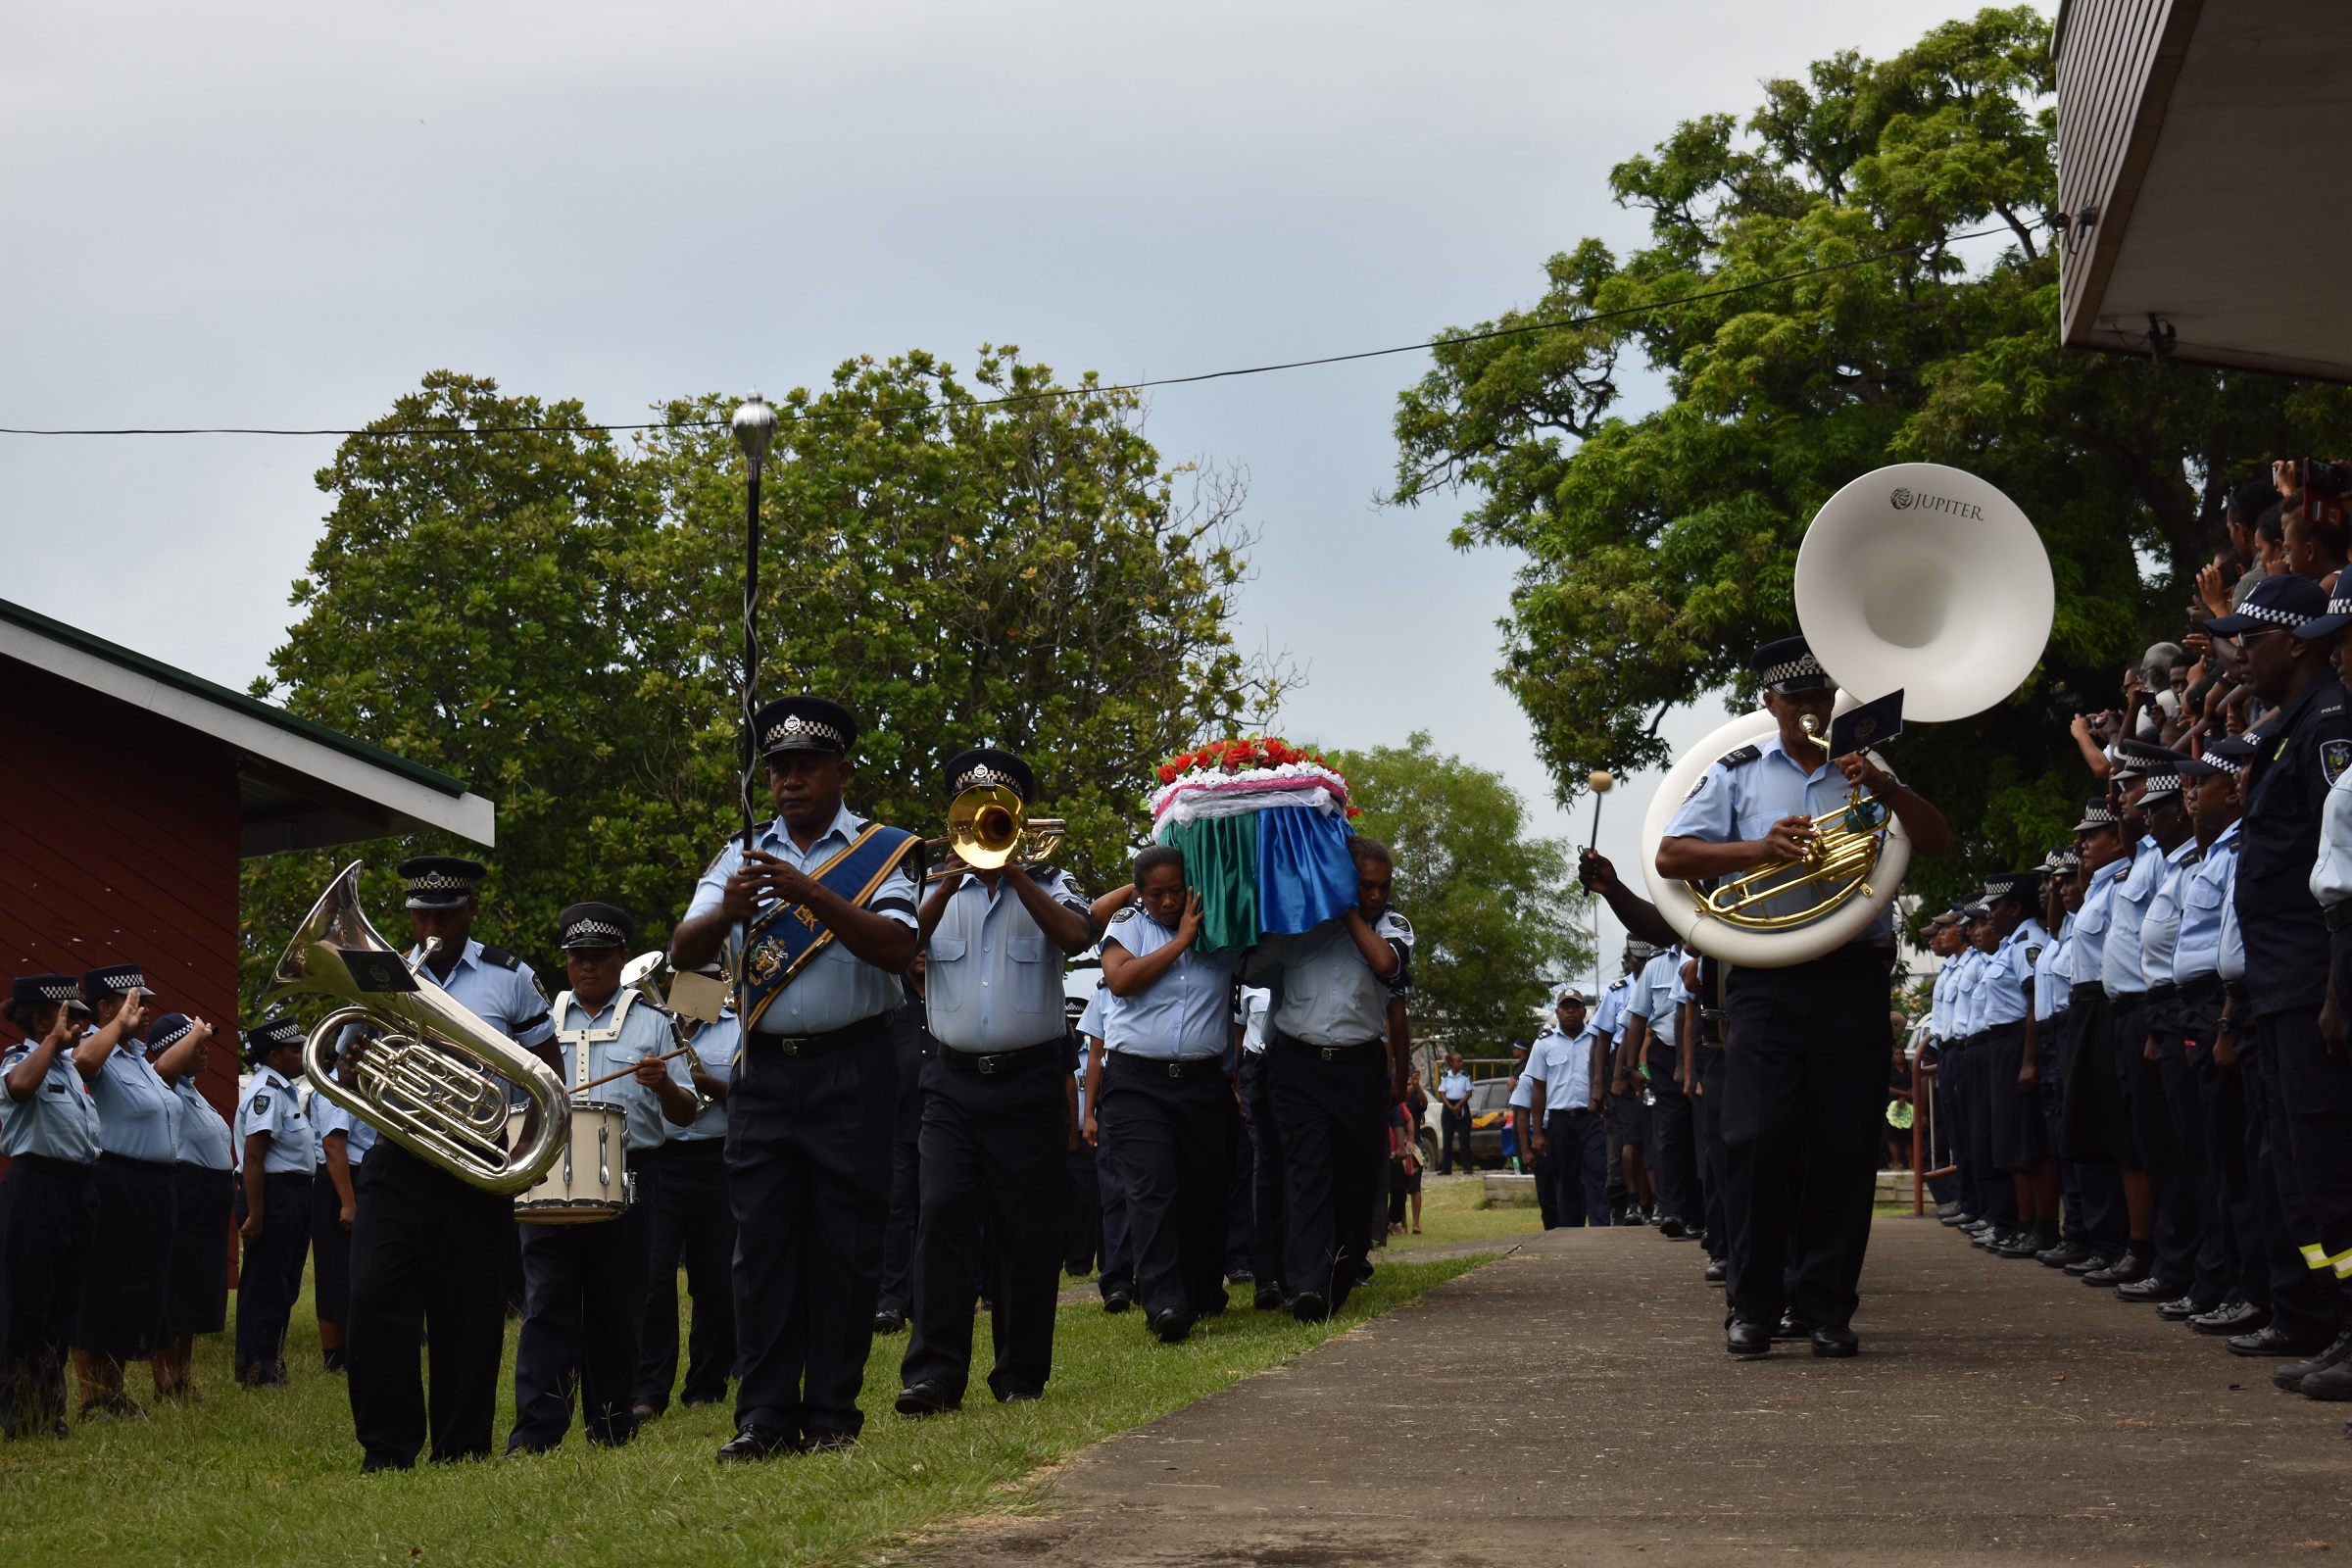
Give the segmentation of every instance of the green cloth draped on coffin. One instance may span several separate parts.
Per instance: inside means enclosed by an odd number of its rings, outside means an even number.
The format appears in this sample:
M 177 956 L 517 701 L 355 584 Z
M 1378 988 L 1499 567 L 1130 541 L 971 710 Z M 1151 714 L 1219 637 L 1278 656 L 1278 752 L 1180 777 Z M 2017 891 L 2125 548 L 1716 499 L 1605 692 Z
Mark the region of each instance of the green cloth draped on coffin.
M 1257 816 L 1255 812 L 1178 823 L 1164 832 L 1163 840 L 1185 854 L 1187 879 L 1202 900 L 1202 926 L 1195 948 L 1203 954 L 1256 945 L 1259 934 L 1257 904 Z

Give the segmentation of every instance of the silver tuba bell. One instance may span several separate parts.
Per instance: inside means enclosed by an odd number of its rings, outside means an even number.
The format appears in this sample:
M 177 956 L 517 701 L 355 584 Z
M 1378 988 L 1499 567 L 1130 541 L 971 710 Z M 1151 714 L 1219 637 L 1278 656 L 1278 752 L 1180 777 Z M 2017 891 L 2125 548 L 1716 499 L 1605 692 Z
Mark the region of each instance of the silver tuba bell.
M 460 1004 L 381 938 L 360 907 L 357 889 L 361 863 L 354 861 L 333 879 L 301 925 L 274 968 L 265 1005 L 297 994 L 326 995 L 347 1002 L 309 1031 L 304 1050 L 305 1073 L 315 1093 L 372 1125 L 413 1154 L 480 1189 L 509 1196 L 529 1188 L 550 1168 L 568 1143 L 570 1100 L 559 1078 L 544 1062 Z M 353 1068 L 349 1086 L 336 1078 L 338 1038 L 354 1022 L 370 1026 L 375 1036 Z M 514 1147 L 507 1147 L 510 1083 L 524 1092 L 534 1112 L 518 1118 L 521 1131 Z

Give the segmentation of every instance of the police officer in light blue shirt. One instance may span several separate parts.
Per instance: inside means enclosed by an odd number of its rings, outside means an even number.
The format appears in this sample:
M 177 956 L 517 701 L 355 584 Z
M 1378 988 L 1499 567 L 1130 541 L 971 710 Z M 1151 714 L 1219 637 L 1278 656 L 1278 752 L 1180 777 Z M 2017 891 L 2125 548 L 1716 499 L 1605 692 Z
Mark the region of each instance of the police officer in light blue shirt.
M 911 863 L 920 864 L 920 841 L 845 809 L 858 721 L 841 705 L 804 694 L 763 706 L 754 726 L 777 818 L 756 831 L 750 857 L 731 839 L 702 882 L 672 938 L 672 966 L 682 971 L 710 963 L 751 935 L 746 922 L 776 922 L 735 975 L 747 998 L 775 984 L 796 923 L 822 947 L 779 992 L 754 1001 L 728 1094 L 728 1189 L 739 1231 L 735 1266 L 739 1378 L 735 1437 L 719 1450 L 724 1461 L 754 1460 L 855 1441 L 864 1418 L 858 1406 L 880 1287 L 881 1245 L 888 1223 L 899 1069 L 888 1022 L 905 999 L 903 979 L 919 950 Z M 859 860 L 870 851 L 890 869 L 837 889 L 826 880 L 827 866 Z
M 2073 989 L 2064 1087 L 2062 1157 L 2083 1164 L 2121 1167 L 2123 1181 L 2138 1192 L 2139 1156 L 2122 1095 L 2115 1009 L 2104 980 L 2109 966 L 2108 949 L 2121 890 L 2132 868 L 2135 835 L 2129 835 L 2119 814 L 2103 799 L 2089 802 L 2076 827 L 2076 846 L 2087 881 L 2072 931 L 2069 960 Z M 2101 1224 L 2092 1268 L 2081 1276 L 2111 1285 L 2145 1276 L 2149 1244 L 2138 1222 Z M 2116 1234 L 2140 1229 L 2139 1235 Z
M 356 1177 L 376 1138 L 376 1127 L 314 1090 L 306 1105 L 318 1160 L 312 1205 L 313 1294 L 325 1371 L 340 1372 L 346 1370 L 345 1327 L 350 1301 L 351 1229 L 356 1216 Z
M 1661 1236 L 1679 1240 L 1704 1232 L 1704 1219 L 1691 1102 L 1683 1086 L 1682 1012 L 1691 994 L 1682 978 L 1686 950 L 1674 946 L 1652 956 L 1629 988 L 1626 1006 L 1634 1063 L 1645 1069 L 1650 1103 L 1648 1155 L 1654 1178 Z
M 541 1053 L 573 1096 L 574 1160 L 596 1159 L 599 1172 L 617 1165 L 633 1189 L 621 1213 L 590 1223 L 525 1224 L 521 1240 L 527 1300 L 515 1356 L 515 1421 L 508 1442 L 508 1453 L 548 1451 L 560 1444 L 571 1425 L 575 1388 L 585 1434 L 592 1445 L 616 1446 L 630 1441 L 637 1428 L 634 1401 L 659 1177 L 650 1155 L 665 1141 L 665 1127 L 691 1124 L 701 1107 L 676 1050 L 668 1013 L 619 979 L 637 929 L 629 913 L 608 903 L 585 902 L 565 906 L 557 924 L 570 985 L 552 1004 L 555 1043 Z M 579 1171 L 573 1200 L 608 1198 Z M 584 1119 L 598 1130 L 598 1144 L 578 1137 Z M 618 1107 L 621 1126 L 612 1129 L 602 1107 Z M 611 1149 L 601 1140 L 614 1133 L 621 1148 Z
M 692 1034 L 689 1078 L 704 1107 L 689 1125 L 668 1127 L 667 1142 L 652 1156 L 658 1175 L 652 1222 L 652 1251 L 633 1411 L 641 1421 L 665 1411 L 675 1385 L 682 1404 L 691 1409 L 724 1398 L 735 1357 L 731 1265 L 737 1231 L 728 1199 L 724 1153 L 729 1083 L 742 1033 L 730 1004 L 713 1022 L 678 1019 Z M 682 1266 L 693 1304 L 683 1384 L 678 1386 L 680 1338 L 677 1278 Z
M 971 869 L 952 851 L 920 913 L 929 1027 L 941 1049 L 926 1070 L 919 1152 L 921 1175 L 910 1339 L 902 1366 L 901 1415 L 925 1416 L 959 1406 L 968 1382 L 983 1222 L 992 1257 L 989 1292 L 996 1357 L 987 1384 L 1001 1402 L 1040 1398 L 1050 1375 L 1068 1190 L 1066 1154 L 1077 1135 L 1076 1084 L 1062 979 L 1065 958 L 1094 945 L 1096 935 L 1088 903 L 1069 876 L 1050 866 L 1009 863 Z M 943 790 L 950 803 L 975 790 L 1007 794 L 1025 809 L 1037 800 L 1036 779 L 1024 760 L 995 748 L 975 748 L 949 760 Z
M 305 1115 L 293 1083 L 302 1071 L 305 1033 L 292 1018 L 278 1014 L 247 1033 L 247 1055 L 253 1066 L 237 1107 L 232 1148 L 239 1163 L 243 1213 L 240 1232 L 245 1244 L 239 1278 L 235 1368 L 240 1383 L 250 1390 L 288 1382 L 282 1351 L 288 1318 L 299 1291 L 309 1248 L 316 1154 L 312 1125 Z
M 191 1375 L 193 1335 L 220 1332 L 226 1321 L 227 1251 L 236 1184 L 229 1125 L 201 1090 L 214 1034 L 209 1025 L 179 1012 L 155 1018 L 148 1027 L 147 1046 L 151 1060 L 177 1071 L 165 1071 L 175 1098 L 173 1248 L 167 1278 L 163 1343 L 151 1360 L 158 1400 L 185 1403 L 194 1396 Z M 174 1050 L 194 1034 L 198 1043 L 183 1056 Z
M 1586 998 L 1579 988 L 1566 984 L 1555 990 L 1553 1019 L 1532 1044 L 1524 1075 L 1531 1085 L 1531 1125 L 1556 1190 L 1553 1211 L 1560 1226 L 1605 1226 L 1610 1223 L 1606 1185 L 1606 1133 L 1599 1113 L 1593 1068 L 1597 1032 L 1586 1024 Z
M 110 1027 L 83 1033 L 89 1010 L 73 976 L 45 973 L 16 977 L 5 1009 L 5 1018 L 25 1036 L 1 1055 L 0 1149 L 12 1161 L 0 1188 L 0 1212 L 7 1216 L 0 1287 L 6 1291 L 6 1358 L 0 1390 L 14 1395 L 6 1415 L 9 1436 L 66 1436 L 64 1368 L 94 1225 L 93 1166 L 100 1153 L 100 1117 L 86 1087 L 137 1014 L 127 1010 Z
M 2042 954 L 2052 941 L 2034 912 L 2042 906 L 2039 868 L 1994 875 L 1986 880 L 1987 919 L 1995 944 L 1980 975 L 1980 1018 L 1985 1033 L 1988 1160 L 1991 1171 L 2010 1182 L 2009 1204 L 2002 1214 L 2006 1233 L 1985 1237 L 1982 1244 L 1998 1255 L 2025 1257 L 2058 1243 L 2059 1207 L 2057 1173 L 2039 1102 L 2024 1073 L 2034 980 Z

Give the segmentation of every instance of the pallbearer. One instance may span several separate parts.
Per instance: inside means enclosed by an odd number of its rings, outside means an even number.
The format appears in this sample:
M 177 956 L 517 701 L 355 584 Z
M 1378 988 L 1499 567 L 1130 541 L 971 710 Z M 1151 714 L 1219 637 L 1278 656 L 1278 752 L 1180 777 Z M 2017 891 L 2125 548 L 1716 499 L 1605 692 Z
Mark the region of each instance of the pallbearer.
M 888 1200 L 896 1072 L 885 1026 L 916 949 L 915 880 L 922 845 L 914 835 L 856 816 L 843 806 L 858 724 L 846 709 L 817 697 L 789 697 L 761 708 L 754 724 L 778 816 L 756 831 L 750 855 L 731 841 L 705 873 L 672 941 L 672 965 L 681 971 L 712 962 L 731 941 L 740 952 L 739 996 L 747 1036 L 728 1098 L 730 1193 L 738 1224 L 735 1282 L 739 1383 L 736 1438 L 720 1448 L 721 1459 L 750 1459 L 853 1441 L 863 1423 L 858 1399 L 871 1340 Z
M 523 1225 L 521 1240 L 527 1300 L 515 1364 L 515 1423 L 508 1442 L 508 1453 L 544 1451 L 559 1445 L 571 1423 L 575 1388 L 588 1440 L 595 1445 L 623 1445 L 635 1434 L 634 1395 L 659 1179 L 653 1155 L 664 1141 L 665 1127 L 691 1124 L 700 1108 L 683 1061 L 659 1059 L 673 1047 L 666 1015 L 619 983 L 625 954 L 635 935 L 634 920 L 616 906 L 594 902 L 571 905 L 558 918 L 569 985 L 551 1007 L 556 1043 L 542 1052 L 563 1082 L 582 1099 L 620 1104 L 625 1112 L 622 1163 L 635 1180 L 634 1200 L 618 1217 L 589 1222 Z
M 1066 872 L 1014 862 L 993 870 L 968 869 L 950 852 L 942 880 L 921 907 L 928 1026 L 938 1045 L 923 1085 L 912 1334 L 903 1366 L 899 1413 L 923 1416 L 959 1406 L 969 1377 L 976 1279 L 992 1303 L 996 1360 L 987 1383 L 1002 1402 L 1039 1398 L 1050 1374 L 1067 1189 L 1065 1155 L 1077 1136 L 1076 1086 L 1062 982 L 1063 959 L 1096 940 L 1087 901 Z M 945 770 L 947 799 L 987 786 L 1010 790 L 1026 808 L 1037 788 L 1029 765 L 1008 752 L 983 748 L 957 755 Z M 983 1225 L 992 1277 L 981 1280 Z
M 1732 1232 L 1727 1283 L 1732 1314 L 1726 1348 L 1738 1355 L 1766 1354 L 1784 1310 L 1806 1323 L 1815 1355 L 1849 1356 L 1857 1348 L 1849 1325 L 1867 1241 L 1890 1051 L 1889 975 L 1895 957 L 1891 917 L 1884 908 L 1860 938 L 1810 961 L 1777 968 L 1736 967 L 1729 976 L 1724 1118 L 1727 1213 Z M 1939 810 L 1859 753 L 1832 760 L 1799 722 L 1809 716 L 1826 736 L 1836 694 L 1832 684 L 1801 636 L 1760 647 L 1752 662 L 1779 733 L 1719 760 L 1669 821 L 1654 858 L 1663 878 L 1695 879 L 1742 872 L 1762 862 L 1799 860 L 1813 835 L 1812 818 L 1846 806 L 1850 783 L 1867 789 L 1899 818 L 1917 854 L 1942 855 L 1952 838 Z M 1777 900 L 1768 912 L 1802 911 L 1819 893 L 1803 889 Z
M 254 1068 L 239 1106 L 234 1132 L 240 1174 L 242 1258 L 240 1269 L 235 1369 L 239 1383 L 251 1390 L 287 1382 L 282 1344 L 308 1254 L 316 1158 L 312 1128 L 298 1102 L 293 1081 L 302 1073 L 303 1030 L 293 1019 L 280 1014 L 256 1027 L 247 1035 L 248 1056 Z

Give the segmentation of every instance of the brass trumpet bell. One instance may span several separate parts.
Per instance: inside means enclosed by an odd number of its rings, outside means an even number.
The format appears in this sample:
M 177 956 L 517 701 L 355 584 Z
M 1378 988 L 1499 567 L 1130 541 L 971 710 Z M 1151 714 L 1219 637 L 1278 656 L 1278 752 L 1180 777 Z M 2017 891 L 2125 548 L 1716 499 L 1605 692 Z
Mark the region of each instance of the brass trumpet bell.
M 1000 785 L 979 785 L 961 792 L 949 808 L 947 836 L 927 843 L 934 858 L 951 851 L 970 869 L 996 870 L 1009 863 L 1036 864 L 1047 862 L 1059 848 L 1066 830 L 1063 819 L 1028 816 L 1025 805 L 1016 792 Z M 928 880 L 938 880 L 948 872 L 934 872 Z

